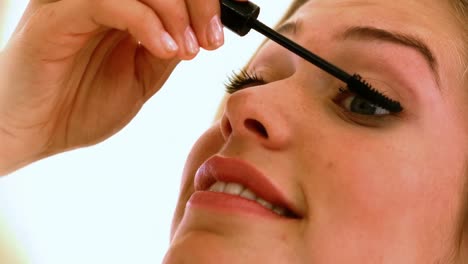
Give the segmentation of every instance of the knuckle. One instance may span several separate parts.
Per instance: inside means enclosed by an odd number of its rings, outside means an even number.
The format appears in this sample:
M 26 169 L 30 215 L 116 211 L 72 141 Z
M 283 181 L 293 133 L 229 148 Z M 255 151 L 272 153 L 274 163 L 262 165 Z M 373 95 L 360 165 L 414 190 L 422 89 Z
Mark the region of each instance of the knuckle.
M 180 31 L 184 28 L 189 24 L 189 16 L 187 6 L 184 1 L 172 0 L 166 2 L 162 4 L 157 8 L 158 14 L 166 27 L 171 31 L 175 33 Z
M 184 28 L 188 25 L 189 21 L 188 15 L 185 9 L 179 8 L 178 8 L 174 10 L 173 9 L 171 14 L 168 14 L 170 19 L 171 19 L 171 24 L 175 27 L 180 28 Z
M 152 28 L 153 28 L 157 25 L 155 25 L 156 16 L 152 11 L 151 9 L 147 8 L 139 8 L 135 13 L 128 16 L 127 19 L 128 29 L 133 36 L 138 37 L 142 37 L 142 35 L 140 34 L 146 35 L 150 33 Z
M 156 15 L 151 9 L 147 8 L 142 8 L 139 10 L 139 14 L 137 14 L 135 21 L 136 24 L 142 23 L 143 25 L 148 26 L 154 26 L 155 23 L 154 22 L 156 18 Z

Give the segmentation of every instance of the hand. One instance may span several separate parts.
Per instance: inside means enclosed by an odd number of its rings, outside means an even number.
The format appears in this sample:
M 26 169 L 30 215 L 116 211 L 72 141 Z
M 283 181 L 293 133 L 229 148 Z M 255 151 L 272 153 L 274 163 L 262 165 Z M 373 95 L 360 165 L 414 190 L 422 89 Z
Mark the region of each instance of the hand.
M 220 17 L 219 0 L 58 0 L 31 0 L 29 5 L 15 32 L 0 58 L 0 176 L 39 159 L 71 149 L 95 144 L 109 137 L 121 129 L 134 117 L 145 102 L 160 89 L 180 60 L 187 60 L 195 57 L 200 48 L 211 50 L 223 45 L 223 35 Z

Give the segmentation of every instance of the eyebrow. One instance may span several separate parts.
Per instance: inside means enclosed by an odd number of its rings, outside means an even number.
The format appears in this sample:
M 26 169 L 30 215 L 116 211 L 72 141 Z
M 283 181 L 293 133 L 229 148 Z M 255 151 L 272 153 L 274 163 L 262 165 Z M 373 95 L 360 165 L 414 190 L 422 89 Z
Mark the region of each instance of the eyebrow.
M 291 21 L 284 23 L 279 26 L 276 30 L 278 32 L 282 34 L 288 34 L 295 35 L 297 31 L 298 25 L 299 22 L 295 21 Z
M 438 72 L 438 63 L 436 58 L 430 48 L 423 40 L 416 36 L 399 32 L 393 32 L 373 27 L 359 26 L 354 26 L 349 28 L 339 35 L 338 38 L 343 40 L 350 39 L 379 40 L 398 44 L 412 48 L 418 52 L 425 59 L 436 79 L 438 84 L 440 79 Z M 295 35 L 300 27 L 300 22 L 295 21 L 291 21 L 281 25 L 277 29 L 277 31 L 283 34 Z

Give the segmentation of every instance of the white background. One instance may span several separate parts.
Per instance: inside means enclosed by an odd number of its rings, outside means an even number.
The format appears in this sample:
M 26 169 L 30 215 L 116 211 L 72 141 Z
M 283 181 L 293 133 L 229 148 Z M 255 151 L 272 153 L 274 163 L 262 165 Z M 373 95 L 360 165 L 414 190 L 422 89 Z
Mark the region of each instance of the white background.
M 37 264 L 160 263 L 168 246 L 171 219 L 177 198 L 180 178 L 186 157 L 193 143 L 209 127 L 224 91 L 223 84 L 232 71 L 241 69 L 264 38 L 254 31 L 243 39 L 226 31 L 226 46 L 214 52 L 202 52 L 194 61 L 181 63 L 162 90 L 147 103 L 138 115 L 125 129 L 106 141 L 96 146 L 59 155 L 36 163 L 6 177 L 0 178 L 0 213 L 20 243 L 30 263 Z M 289 0 L 272 1 L 256 0 L 257 4 L 263 8 L 259 19 L 272 27 L 287 8 Z M 11 33 L 28 1 L 24 0 L 11 0 L 5 20 L 2 46 Z

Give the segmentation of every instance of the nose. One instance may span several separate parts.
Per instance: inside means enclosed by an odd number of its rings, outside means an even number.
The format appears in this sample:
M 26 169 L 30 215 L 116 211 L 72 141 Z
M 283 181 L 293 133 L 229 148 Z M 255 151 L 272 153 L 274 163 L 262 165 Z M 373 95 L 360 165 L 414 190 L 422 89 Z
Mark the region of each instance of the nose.
M 287 116 L 279 101 L 278 97 L 274 98 L 265 93 L 255 91 L 255 89 L 263 89 L 259 87 L 246 89 L 232 94 L 228 99 L 225 106 L 225 110 L 220 123 L 222 134 L 226 142 L 230 139 L 249 140 L 257 142 L 267 149 L 278 150 L 287 147 L 291 140 L 291 129 L 288 125 Z

